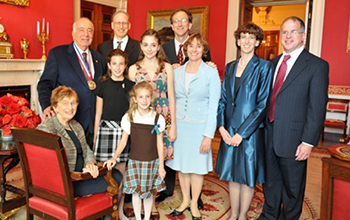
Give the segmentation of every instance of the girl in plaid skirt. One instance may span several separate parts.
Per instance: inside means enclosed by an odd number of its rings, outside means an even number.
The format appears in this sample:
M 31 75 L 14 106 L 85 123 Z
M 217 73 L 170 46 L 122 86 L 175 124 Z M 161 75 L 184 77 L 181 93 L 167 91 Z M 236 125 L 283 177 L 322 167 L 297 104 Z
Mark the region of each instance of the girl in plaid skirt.
M 121 124 L 123 131 L 122 138 L 113 157 L 104 163 L 110 170 L 116 163 L 119 156 L 122 152 L 126 145 L 129 135 L 131 139 L 130 155 L 124 181 L 123 193 L 132 194 L 132 202 L 136 220 L 141 220 L 141 208 L 143 200 L 145 217 L 144 219 L 149 220 L 150 218 L 154 195 L 158 192 L 165 190 L 165 184 L 163 180 L 165 175 L 163 156 L 163 132 L 165 128 L 165 121 L 164 117 L 153 110 L 152 105 L 154 96 L 152 86 L 146 82 L 141 82 L 134 86 L 130 94 L 130 108 L 127 113 L 123 116 Z
M 125 78 L 127 71 L 128 58 L 126 53 L 119 49 L 117 49 L 110 52 L 107 58 L 108 71 L 98 84 L 95 91 L 96 97 L 96 112 L 95 119 L 94 142 L 94 152 L 97 162 L 103 162 L 112 157 L 121 139 L 123 131 L 121 127 L 121 121 L 122 117 L 129 108 L 128 94 L 133 87 L 134 83 Z M 117 159 L 117 163 L 116 167 L 122 174 L 124 177 L 126 162 L 129 157 L 129 146 L 127 146 Z M 119 200 L 119 218 L 123 220 L 127 219 L 123 211 L 124 201 L 124 197 L 121 191 L 122 187 L 120 187 Z

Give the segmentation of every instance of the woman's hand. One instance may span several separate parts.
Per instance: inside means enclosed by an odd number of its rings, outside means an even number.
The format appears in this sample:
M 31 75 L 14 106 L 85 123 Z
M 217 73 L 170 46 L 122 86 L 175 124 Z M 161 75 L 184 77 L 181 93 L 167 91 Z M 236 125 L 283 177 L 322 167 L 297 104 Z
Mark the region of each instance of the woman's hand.
M 200 153 L 205 154 L 209 152 L 211 145 L 212 139 L 208 137 L 205 136 L 202 141 L 200 148 Z
M 230 143 L 232 144 L 229 144 L 235 146 L 233 147 L 238 147 L 242 141 L 243 140 L 242 136 L 237 133 L 231 138 Z
M 110 159 L 105 162 L 104 161 L 103 167 L 107 166 L 107 169 L 110 170 L 116 165 L 116 160 L 113 158 Z
M 176 132 L 176 128 L 175 126 L 171 126 L 169 130 L 168 136 L 168 140 L 171 142 L 174 142 L 176 138 L 176 134 L 177 136 Z
M 90 173 L 93 178 L 97 178 L 99 176 L 99 172 L 98 168 L 94 163 L 90 162 L 88 163 L 87 163 L 85 167 L 84 167 L 82 171 L 84 172 L 82 173 Z
M 220 135 L 221 133 L 222 138 L 227 145 L 232 145 L 230 144 L 231 142 L 231 138 L 232 138 L 231 136 L 226 129 L 222 126 L 219 128 Z
M 164 180 L 166 173 L 165 169 L 163 168 L 165 167 L 159 167 L 158 169 L 158 173 L 161 178 L 162 182 Z

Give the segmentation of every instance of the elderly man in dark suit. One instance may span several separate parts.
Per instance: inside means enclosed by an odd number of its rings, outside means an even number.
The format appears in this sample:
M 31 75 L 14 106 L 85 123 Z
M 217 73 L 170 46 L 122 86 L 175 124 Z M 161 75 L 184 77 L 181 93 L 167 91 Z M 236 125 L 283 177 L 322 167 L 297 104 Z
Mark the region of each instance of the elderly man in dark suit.
M 50 105 L 50 99 L 52 90 L 61 85 L 64 85 L 70 87 L 75 90 L 79 98 L 79 105 L 76 114 L 74 118 L 83 126 L 88 144 L 92 148 L 93 133 L 94 129 L 96 98 L 93 92 L 100 77 L 106 72 L 105 67 L 105 60 L 100 54 L 95 51 L 89 49 L 93 39 L 94 27 L 91 21 L 87 18 L 81 18 L 73 24 L 72 38 L 73 36 L 73 43 L 66 45 L 57 46 L 49 51 L 49 54 L 46 62 L 44 71 L 37 86 L 40 104 L 43 110 L 43 119 L 50 117 L 55 114 Z
M 329 66 L 327 62 L 311 54 L 304 49 L 303 44 L 305 37 L 305 27 L 304 23 L 300 18 L 292 16 L 284 20 L 281 27 L 281 42 L 285 52 L 271 61 L 275 67 L 275 71 L 268 109 L 267 130 L 267 147 L 266 154 L 267 170 L 266 181 L 263 187 L 265 198 L 265 202 L 262 214 L 259 219 L 278 219 L 297 220 L 301 215 L 306 182 L 307 160 L 311 153 L 312 147 L 317 146 L 324 121 L 326 112 L 326 105 L 328 100 Z
M 126 12 L 122 11 L 116 11 L 113 16 L 113 20 L 110 27 L 114 30 L 114 38 L 98 45 L 97 51 L 107 60 L 107 57 L 110 51 L 114 49 L 120 49 L 128 54 L 128 67 L 137 62 L 139 55 L 140 49 L 140 45 L 139 41 L 135 40 L 128 36 L 128 32 L 131 27 L 129 16 Z

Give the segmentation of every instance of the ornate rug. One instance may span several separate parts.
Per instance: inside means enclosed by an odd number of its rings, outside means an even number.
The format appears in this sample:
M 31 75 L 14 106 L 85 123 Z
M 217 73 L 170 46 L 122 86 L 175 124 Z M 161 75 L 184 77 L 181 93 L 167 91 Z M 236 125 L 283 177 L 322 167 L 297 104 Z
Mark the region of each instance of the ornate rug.
M 202 192 L 202 199 L 204 203 L 204 207 L 201 211 L 203 219 L 212 220 L 225 220 L 229 218 L 230 214 L 230 203 L 228 185 L 226 181 L 222 181 L 217 178 L 215 174 L 212 173 L 205 176 Z M 191 219 L 191 214 L 187 209 L 182 216 L 176 217 L 171 217 L 169 214 L 181 204 L 182 198 L 179 182 L 177 180 L 175 188 L 174 195 L 161 202 L 156 204 L 158 211 L 159 211 L 161 220 L 182 220 Z M 248 215 L 248 220 L 254 220 L 259 217 L 263 209 L 264 197 L 261 184 L 255 188 L 255 193 Z M 317 219 L 315 211 L 311 202 L 306 197 L 304 201 L 303 213 L 301 218 L 306 220 Z M 132 204 L 128 202 L 125 206 L 126 215 L 133 215 Z M 134 216 L 129 219 L 135 220 Z

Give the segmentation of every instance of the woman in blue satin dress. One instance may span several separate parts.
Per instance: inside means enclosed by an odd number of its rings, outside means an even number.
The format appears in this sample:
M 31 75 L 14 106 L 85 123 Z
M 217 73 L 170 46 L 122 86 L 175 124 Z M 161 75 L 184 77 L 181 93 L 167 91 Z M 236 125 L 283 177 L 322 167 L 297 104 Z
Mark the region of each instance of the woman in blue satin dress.
M 251 22 L 240 26 L 235 32 L 236 44 L 241 52 L 241 56 L 238 60 L 228 63 L 226 67 L 221 96 L 218 109 L 217 118 L 217 127 L 222 137 L 216 164 L 215 172 L 220 175 L 220 179 L 229 181 L 229 187 L 231 207 L 231 213 L 230 220 L 239 219 L 247 220 L 247 215 L 254 193 L 254 187 L 255 185 L 264 183 L 264 167 L 265 163 L 264 134 L 264 120 L 266 116 L 266 107 L 269 94 L 273 68 L 270 62 L 260 59 L 254 52 L 260 45 L 263 38 L 263 32 L 260 27 Z

